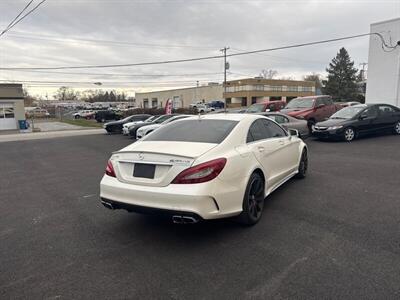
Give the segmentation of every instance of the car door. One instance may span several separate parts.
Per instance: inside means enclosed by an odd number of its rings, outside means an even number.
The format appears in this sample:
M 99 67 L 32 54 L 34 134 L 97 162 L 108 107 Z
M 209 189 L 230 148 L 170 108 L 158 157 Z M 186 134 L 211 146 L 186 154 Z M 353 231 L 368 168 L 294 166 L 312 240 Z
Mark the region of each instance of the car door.
M 377 130 L 383 130 L 392 129 L 397 120 L 397 118 L 396 111 L 391 107 L 387 105 L 378 105 L 378 114 L 376 122 L 377 124 Z
M 378 128 L 377 117 L 377 110 L 375 106 L 371 106 L 369 107 L 368 107 L 360 113 L 359 118 L 354 124 L 354 127 L 355 125 L 357 131 L 362 134 L 371 133 L 375 132 Z
M 274 122 L 270 120 L 266 119 L 262 119 L 263 124 L 266 129 L 269 133 L 269 137 L 268 140 L 273 141 L 277 141 L 282 147 L 279 148 L 280 153 L 279 153 L 281 169 L 281 173 L 278 179 L 282 180 L 298 168 L 298 144 L 301 140 L 297 140 L 297 144 L 283 128 Z

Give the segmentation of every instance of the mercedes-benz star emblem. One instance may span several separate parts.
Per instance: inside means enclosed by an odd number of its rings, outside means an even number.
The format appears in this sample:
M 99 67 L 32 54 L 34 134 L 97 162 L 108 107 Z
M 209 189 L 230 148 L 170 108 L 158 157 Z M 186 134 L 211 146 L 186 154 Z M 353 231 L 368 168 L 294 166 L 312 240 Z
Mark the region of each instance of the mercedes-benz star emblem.
M 139 155 L 138 156 L 141 161 L 142 159 L 143 161 L 144 157 L 143 153 L 139 153 Z

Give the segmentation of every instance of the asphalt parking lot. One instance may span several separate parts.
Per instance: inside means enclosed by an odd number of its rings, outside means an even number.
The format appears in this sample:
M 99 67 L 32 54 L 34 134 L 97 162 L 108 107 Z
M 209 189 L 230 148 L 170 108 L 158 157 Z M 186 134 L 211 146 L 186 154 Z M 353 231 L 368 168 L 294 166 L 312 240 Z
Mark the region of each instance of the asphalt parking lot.
M 308 140 L 310 152 L 310 167 L 308 177 L 303 180 L 292 180 L 272 194 L 267 200 L 262 220 L 255 227 L 245 228 L 230 220 L 216 221 L 193 225 L 176 225 L 166 220 L 104 209 L 98 198 L 100 180 L 110 153 L 129 144 L 131 140 L 119 135 L 90 135 L 83 136 L 0 143 L 1 166 L 0 185 L 0 299 L 85 299 L 89 298 L 108 299 L 112 298 L 181 299 L 185 298 L 238 299 L 300 298 L 305 299 L 400 299 L 400 137 L 391 135 L 361 139 L 349 144 Z

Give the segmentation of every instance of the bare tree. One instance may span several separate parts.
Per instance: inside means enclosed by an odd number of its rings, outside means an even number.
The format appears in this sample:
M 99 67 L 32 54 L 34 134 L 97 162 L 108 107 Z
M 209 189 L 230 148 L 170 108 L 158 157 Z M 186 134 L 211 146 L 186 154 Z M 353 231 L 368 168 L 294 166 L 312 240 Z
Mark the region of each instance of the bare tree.
M 276 77 L 278 73 L 278 71 L 271 69 L 263 69 L 260 74 L 260 78 L 261 77 L 265 79 L 274 79 L 274 77 Z
M 78 92 L 71 88 L 63 86 L 58 89 L 55 95 L 55 98 L 61 101 L 68 100 L 76 100 L 78 97 Z

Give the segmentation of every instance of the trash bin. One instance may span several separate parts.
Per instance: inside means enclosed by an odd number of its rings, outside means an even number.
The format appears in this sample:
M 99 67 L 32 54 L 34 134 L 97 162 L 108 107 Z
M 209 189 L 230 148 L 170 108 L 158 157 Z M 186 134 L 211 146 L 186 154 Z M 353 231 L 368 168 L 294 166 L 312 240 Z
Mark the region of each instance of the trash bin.
M 28 125 L 26 120 L 20 120 L 18 121 L 19 125 L 19 129 L 21 130 L 25 130 L 28 129 Z

